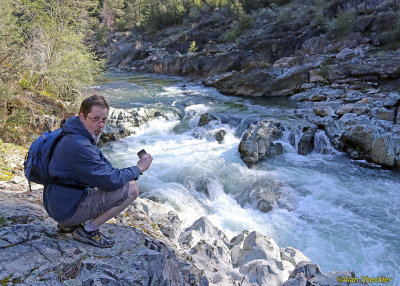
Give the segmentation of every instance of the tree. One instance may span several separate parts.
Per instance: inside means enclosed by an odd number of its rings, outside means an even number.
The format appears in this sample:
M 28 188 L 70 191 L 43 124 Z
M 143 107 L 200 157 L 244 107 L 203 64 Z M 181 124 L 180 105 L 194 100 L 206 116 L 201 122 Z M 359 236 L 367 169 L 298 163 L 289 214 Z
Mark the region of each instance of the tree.
M 20 25 L 26 36 L 24 44 L 23 70 L 21 74 L 22 79 L 30 88 L 44 92 L 51 95 L 57 95 L 66 100 L 74 100 L 74 96 L 83 86 L 93 82 L 94 77 L 99 73 L 102 67 L 102 62 L 97 59 L 85 41 L 90 27 L 95 20 L 89 15 L 89 9 L 94 7 L 96 3 L 92 1 L 65 0 L 51 1 L 39 0 L 35 1 L 23 0 L 19 4 L 21 14 L 19 20 Z

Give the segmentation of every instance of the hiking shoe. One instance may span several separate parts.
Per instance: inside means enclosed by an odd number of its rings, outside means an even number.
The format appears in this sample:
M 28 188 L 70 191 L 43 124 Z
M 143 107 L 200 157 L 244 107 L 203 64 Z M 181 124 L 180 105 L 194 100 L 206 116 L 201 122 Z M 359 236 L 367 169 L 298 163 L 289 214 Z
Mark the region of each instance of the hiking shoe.
M 94 246 L 104 248 L 109 248 L 113 246 L 115 242 L 115 241 L 110 238 L 109 238 L 101 233 L 97 230 L 89 232 L 85 231 L 82 225 L 80 227 L 76 229 L 73 233 L 73 237 L 77 240 L 88 244 Z
M 59 224 L 57 224 L 58 229 L 62 232 L 65 233 L 70 233 L 72 232 L 81 226 L 82 225 L 70 226 L 63 226 Z

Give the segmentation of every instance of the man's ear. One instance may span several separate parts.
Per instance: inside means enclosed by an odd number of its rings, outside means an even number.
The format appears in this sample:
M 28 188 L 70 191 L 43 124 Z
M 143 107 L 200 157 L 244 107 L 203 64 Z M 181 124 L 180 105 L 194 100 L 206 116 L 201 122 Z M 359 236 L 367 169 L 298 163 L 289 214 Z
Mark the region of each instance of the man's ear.
M 85 116 L 81 111 L 78 116 L 79 116 L 79 118 L 83 124 L 83 122 L 84 118 L 85 120 Z

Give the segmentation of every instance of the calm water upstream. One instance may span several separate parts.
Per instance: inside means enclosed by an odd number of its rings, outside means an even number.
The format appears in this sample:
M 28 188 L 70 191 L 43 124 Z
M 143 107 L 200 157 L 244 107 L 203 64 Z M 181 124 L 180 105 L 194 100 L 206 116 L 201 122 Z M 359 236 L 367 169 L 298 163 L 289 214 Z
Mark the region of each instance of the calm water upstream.
M 352 161 L 342 154 L 332 150 L 326 154 L 315 152 L 307 156 L 298 155 L 285 135 L 281 141 L 285 150 L 284 154 L 268 160 L 249 170 L 242 161 L 237 150 L 241 136 L 252 121 L 267 118 L 276 118 L 292 126 L 302 123 L 293 114 L 298 103 L 284 99 L 259 100 L 255 101 L 221 95 L 215 89 L 202 86 L 199 82 L 177 77 L 120 73 L 108 74 L 105 81 L 91 88 L 99 94 L 104 95 L 112 106 L 117 108 L 148 107 L 159 109 L 169 119 L 157 117 L 141 128 L 135 135 L 113 143 L 103 148 L 105 154 L 116 167 L 124 167 L 137 164 L 136 152 L 143 148 L 154 156 L 153 165 L 139 180 L 142 197 L 155 199 L 177 211 L 188 225 L 201 216 L 206 216 L 230 237 L 244 230 L 256 230 L 275 239 L 280 247 L 291 246 L 299 249 L 304 253 L 325 272 L 336 270 L 354 270 L 357 276 L 382 276 L 393 277 L 391 285 L 400 285 L 400 194 L 400 174 L 358 161 Z M 252 190 L 273 187 L 281 195 L 271 212 L 265 213 L 258 210 L 250 198 Z M 199 116 L 206 112 L 215 113 L 220 120 L 198 128 Z M 222 128 L 227 132 L 222 145 L 215 141 L 214 134 Z M 323 144 L 325 137 L 323 133 L 318 133 L 317 147 Z

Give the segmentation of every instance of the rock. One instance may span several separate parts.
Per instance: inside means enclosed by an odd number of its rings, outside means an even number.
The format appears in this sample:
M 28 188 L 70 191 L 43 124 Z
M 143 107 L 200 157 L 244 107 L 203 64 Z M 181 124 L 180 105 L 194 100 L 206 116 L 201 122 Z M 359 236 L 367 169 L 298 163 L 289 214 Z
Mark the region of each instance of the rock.
M 270 149 L 273 143 L 273 141 L 281 137 L 283 127 L 279 122 L 271 120 L 265 120 L 259 122 L 254 126 L 244 133 L 240 142 L 239 147 L 239 152 L 243 161 L 245 162 L 248 167 L 250 167 L 266 157 L 270 153 Z
M 306 66 L 297 66 L 290 68 L 285 68 L 265 69 L 255 68 L 234 73 L 215 82 L 215 87 L 224 93 L 250 97 L 259 96 L 280 96 L 289 94 L 295 90 L 301 83 L 309 82 L 309 68 Z
M 108 142 L 117 140 L 133 134 L 136 132 L 138 127 L 152 119 L 155 115 L 157 113 L 143 108 L 125 109 L 117 109 L 110 107 L 109 116 L 110 124 L 106 125 L 99 139 L 99 145 L 101 146 Z M 153 115 L 152 117 L 151 112 Z
M 219 52 L 219 50 L 217 44 L 213 41 L 207 41 L 209 42 L 205 45 L 206 53 L 207 55 L 211 54 Z
M 375 108 L 371 109 L 371 115 L 375 118 L 380 120 L 384 120 L 395 123 L 394 122 L 395 120 L 395 114 L 394 110 L 389 110 L 385 108 Z
M 215 138 L 217 142 L 222 143 L 222 141 L 223 141 L 226 134 L 226 131 L 224 130 L 220 130 L 215 134 Z
M 325 77 L 321 75 L 321 70 L 319 69 L 312 69 L 309 71 L 310 77 L 310 83 L 319 82 L 326 82 L 326 81 Z
M 250 285 L 263 285 L 278 286 L 285 281 L 286 281 L 292 268 L 290 262 L 277 260 L 276 259 L 275 263 L 267 262 L 263 260 L 255 260 L 241 266 L 239 271 L 248 277 Z
M 315 105 L 313 109 L 314 114 L 322 117 L 329 116 L 335 116 L 334 110 L 328 105 Z
M 31 117 L 30 120 L 30 124 L 33 128 L 33 129 L 38 131 L 39 133 L 43 133 L 49 131 L 53 131 L 61 127 L 64 122 L 65 121 L 61 119 L 54 116 L 44 115 L 43 116 L 35 117 Z
M 327 99 L 327 96 L 324 94 L 314 94 L 310 96 L 309 99 L 311 101 L 323 101 Z
M 400 151 L 398 147 L 400 142 L 400 135 L 394 135 L 389 132 L 385 133 L 381 128 L 369 125 L 357 125 L 348 128 L 341 136 L 339 148 L 353 158 L 360 159 L 364 159 L 384 166 L 391 167 L 399 166 L 399 159 Z
M 400 122 L 400 108 L 397 109 L 396 118 L 396 124 L 398 124 L 399 126 Z
M 256 232 L 251 232 L 245 239 L 243 243 L 243 248 L 237 263 L 237 265 L 241 265 L 245 264 L 254 260 L 263 259 L 267 260 L 280 259 L 280 252 L 279 248 L 275 242 L 275 241 L 268 237 Z
M 302 134 L 300 139 L 298 143 L 298 154 L 303 155 L 305 155 L 310 154 L 314 147 L 314 137 L 317 130 L 317 126 L 308 127 L 307 125 L 307 127 L 303 127 Z
M 338 277 L 355 277 L 354 273 L 346 271 L 342 272 L 330 272 L 326 274 L 322 273 L 318 265 L 309 262 L 303 261 L 298 263 L 294 271 L 290 275 L 290 279 L 284 282 L 282 286 L 304 286 L 308 285 L 323 286 L 339 286 L 344 284 L 349 282 L 338 282 Z M 365 285 L 366 286 L 367 284 L 359 282 L 350 283 L 348 284 L 360 286 Z
M 180 236 L 179 240 L 180 244 L 185 244 L 188 248 L 192 248 L 196 244 L 198 243 L 200 236 L 203 241 L 204 240 L 208 241 L 212 243 L 216 240 L 221 240 L 228 243 L 227 237 L 222 231 L 217 228 L 205 217 L 202 217 L 197 220 L 189 227 L 184 230 Z
M 352 112 L 353 108 L 354 108 L 354 104 L 349 103 L 347 104 L 341 105 L 336 111 L 335 113 L 340 116 L 346 113 L 348 113 Z
M 210 122 L 214 120 L 218 120 L 217 119 L 213 114 L 207 113 L 205 113 L 201 115 L 199 120 L 199 124 L 198 125 L 200 126 L 204 126 L 208 124 Z
M 282 260 L 288 261 L 289 262 L 294 266 L 296 267 L 297 264 L 303 261 L 310 262 L 309 258 L 305 256 L 302 252 L 294 248 L 290 247 L 285 247 L 287 248 L 281 248 L 280 251 Z
M 339 52 L 336 56 L 336 58 L 340 59 L 344 60 L 347 56 L 352 55 L 356 52 L 355 51 L 346 47 L 344 49 Z
M 49 219 L 42 206 L 36 204 L 42 195 L 38 193 L 30 193 L 19 197 L 8 195 L 2 196 L 1 208 L 5 213 L 5 219 L 10 223 L 0 229 L 2 254 L 0 258 L 0 281 L 17 282 L 26 285 L 34 285 L 38 284 L 51 285 L 71 284 L 76 285 L 91 285 L 101 283 L 111 285 L 123 283 L 165 285 L 187 285 L 189 280 L 189 272 L 186 277 L 181 273 L 188 264 L 181 262 L 172 250 L 164 244 L 132 227 L 111 224 L 107 224 L 102 227 L 102 231 L 107 235 L 111 235 L 116 241 L 115 246 L 108 249 L 96 248 L 79 242 L 73 239 L 71 235 L 58 233 L 56 224 L 53 220 Z M 202 275 L 191 265 L 190 272 L 194 281 L 202 281 Z

